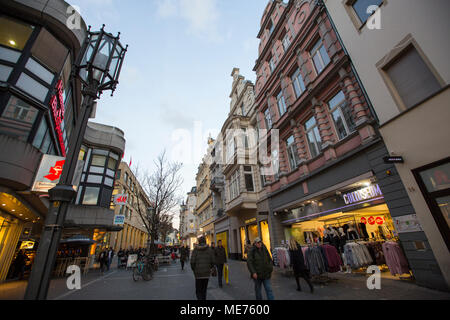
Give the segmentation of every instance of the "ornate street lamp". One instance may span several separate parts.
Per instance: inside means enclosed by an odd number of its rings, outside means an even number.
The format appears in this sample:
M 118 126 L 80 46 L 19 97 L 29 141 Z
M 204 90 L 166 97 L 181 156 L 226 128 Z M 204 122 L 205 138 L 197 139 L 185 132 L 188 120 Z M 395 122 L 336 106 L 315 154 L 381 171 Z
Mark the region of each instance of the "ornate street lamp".
M 79 154 L 88 122 L 97 99 L 107 90 L 115 91 L 123 62 L 128 46 L 124 48 L 119 41 L 120 32 L 116 37 L 104 31 L 104 24 L 99 32 L 91 32 L 90 26 L 84 43 L 72 70 L 72 77 L 77 78 L 81 81 L 82 85 L 83 102 L 78 120 L 69 140 L 69 150 L 59 184 L 49 191 L 50 204 L 43 231 L 25 295 L 25 299 L 29 300 L 46 299 L 52 271 L 55 263 L 57 251 L 61 237 L 65 219 L 69 206 L 76 194 L 75 188 L 72 184 L 74 173 L 76 169 Z

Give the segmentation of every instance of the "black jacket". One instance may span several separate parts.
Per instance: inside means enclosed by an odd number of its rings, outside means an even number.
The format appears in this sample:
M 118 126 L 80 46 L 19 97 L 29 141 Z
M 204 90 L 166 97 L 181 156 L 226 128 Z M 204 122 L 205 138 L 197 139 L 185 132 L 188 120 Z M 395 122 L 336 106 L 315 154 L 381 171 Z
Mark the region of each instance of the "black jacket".
M 289 250 L 291 264 L 293 265 L 293 270 L 295 275 L 298 276 L 307 275 L 308 271 L 305 265 L 304 256 L 300 245 L 298 243 L 297 245 L 297 250 Z
M 215 263 L 218 265 L 219 265 L 223 264 L 227 262 L 227 258 L 225 249 L 222 245 L 221 247 L 216 247 L 214 250 Z
M 214 266 L 214 254 L 212 250 L 209 246 L 205 245 L 198 245 L 194 250 L 191 257 L 190 263 L 196 279 L 208 279 L 210 276 L 211 270 Z
M 271 274 L 273 270 L 273 262 L 269 253 L 265 245 L 262 245 L 261 249 L 259 249 L 255 246 L 252 247 L 248 253 L 247 266 L 252 276 L 255 272 L 260 280 L 271 279 Z

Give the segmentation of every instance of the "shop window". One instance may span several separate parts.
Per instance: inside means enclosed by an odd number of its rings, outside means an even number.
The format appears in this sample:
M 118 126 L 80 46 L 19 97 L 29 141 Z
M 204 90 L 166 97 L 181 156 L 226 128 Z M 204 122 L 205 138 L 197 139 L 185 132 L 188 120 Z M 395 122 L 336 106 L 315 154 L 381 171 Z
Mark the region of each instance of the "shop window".
M 283 95 L 283 92 L 280 90 L 279 94 L 277 96 L 277 102 L 278 108 L 280 115 L 280 117 L 284 115 L 286 113 L 287 109 L 285 99 Z
M 344 93 L 341 91 L 331 99 L 328 103 L 329 109 L 334 121 L 335 127 L 340 140 L 346 137 L 355 130 L 355 126 L 349 106 L 345 99 Z
M 22 73 L 19 78 L 19 79 L 16 84 L 16 86 L 23 90 L 27 93 L 36 98 L 42 102 L 44 102 L 48 94 L 49 90 L 48 88 L 44 86 L 40 83 L 26 74 Z
M 2 60 L 13 63 L 17 63 L 18 59 L 20 58 L 21 54 L 20 52 L 7 48 L 0 46 L 0 60 Z
M 310 55 L 314 63 L 315 69 L 316 67 L 317 74 L 320 74 L 330 62 L 330 59 L 324 45 L 323 46 L 322 40 L 318 40 L 316 44 L 315 44 L 310 52 Z
M 106 157 L 101 155 L 96 155 L 95 153 L 92 157 L 92 161 L 91 166 L 93 166 L 104 167 L 106 162 Z
M 69 50 L 58 40 L 50 33 L 44 28 L 42 28 L 31 50 L 32 55 L 44 64 L 50 69 L 54 72 L 60 73 L 62 69 L 68 55 Z
M 252 167 L 250 166 L 244 166 L 244 174 L 246 189 L 247 191 L 252 192 L 254 191 L 254 187 L 252 171 Z
M 294 136 L 290 136 L 286 141 L 286 147 L 288 155 L 289 162 L 290 164 L 291 170 L 295 170 L 300 162 L 300 159 L 298 155 L 297 145 L 296 147 Z
M 1 116 L 0 121 L 0 133 L 8 135 L 19 139 L 26 142 L 28 138 L 35 121 L 38 114 L 38 110 L 15 96 L 11 96 L 8 103 Z
M 407 49 L 402 52 L 395 60 L 383 68 L 383 70 L 387 76 L 388 80 L 388 85 L 398 96 L 405 108 L 407 109 L 419 103 L 441 89 L 439 82 L 429 67 L 416 49 L 414 45 L 410 45 Z
M 51 85 L 55 76 L 53 73 L 48 70 L 33 58 L 29 58 L 25 66 L 26 68 L 27 69 L 50 85 Z
M 46 118 L 44 117 L 43 117 L 33 141 L 33 146 L 37 148 L 42 152 L 45 154 L 54 154 L 54 146 L 52 140 L 50 131 L 48 127 Z
M 112 170 L 115 170 L 117 162 L 118 161 L 110 157 L 108 161 L 108 168 Z
M 371 13 L 368 13 L 368 8 L 371 6 L 380 6 L 383 2 L 383 0 L 354 0 L 351 5 L 353 9 L 362 23 L 365 23 L 367 20 L 371 15 Z
M 277 149 L 273 150 L 272 149 L 271 156 L 273 173 L 276 179 L 278 178 L 279 174 L 280 167 L 279 162 L 279 154 Z
M 321 151 L 321 140 L 320 135 L 315 118 L 313 115 L 305 124 L 305 129 L 308 142 L 308 144 L 312 159 L 313 158 L 317 156 L 318 156 Z
M 294 87 L 295 95 L 296 93 L 296 98 L 299 98 L 306 89 L 304 83 L 303 78 L 300 72 L 300 69 L 297 69 L 291 78 Z
M 97 205 L 100 189 L 99 187 L 86 187 L 85 190 L 82 204 L 85 205 Z
M 0 63 L 0 81 L 8 82 L 7 81 L 8 79 L 13 69 L 13 68 L 8 66 L 2 65 Z
M 272 127 L 272 118 L 270 112 L 270 107 L 266 107 L 268 108 L 264 111 L 264 118 L 267 131 L 268 129 L 269 131 Z
M 285 53 L 287 51 L 291 43 L 289 39 L 289 35 L 286 33 L 282 39 L 282 42 Z
M 447 158 L 436 163 L 425 166 L 425 167 L 413 170 L 413 173 L 435 221 L 449 250 L 450 250 L 450 158 Z
M 103 180 L 103 176 L 99 175 L 89 175 L 87 179 L 87 183 L 100 184 L 101 184 Z
M 34 27 L 28 24 L 9 18 L 5 16 L 0 16 L 0 44 L 4 46 L 19 50 L 23 50 L 25 46 L 33 31 Z

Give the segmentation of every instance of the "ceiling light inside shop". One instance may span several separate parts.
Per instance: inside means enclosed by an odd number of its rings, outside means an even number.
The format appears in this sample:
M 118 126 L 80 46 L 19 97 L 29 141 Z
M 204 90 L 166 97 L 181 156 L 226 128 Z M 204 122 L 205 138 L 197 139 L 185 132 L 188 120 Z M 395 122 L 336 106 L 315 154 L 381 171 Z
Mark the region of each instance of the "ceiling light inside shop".
M 16 42 L 13 40 L 9 40 L 9 42 L 12 46 L 16 46 Z

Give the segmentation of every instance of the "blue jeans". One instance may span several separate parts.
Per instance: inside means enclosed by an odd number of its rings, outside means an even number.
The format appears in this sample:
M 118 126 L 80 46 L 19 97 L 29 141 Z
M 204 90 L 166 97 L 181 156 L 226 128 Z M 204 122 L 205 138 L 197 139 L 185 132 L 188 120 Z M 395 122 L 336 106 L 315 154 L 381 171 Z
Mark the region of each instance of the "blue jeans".
M 253 279 L 255 284 L 255 288 L 256 300 L 262 300 L 262 285 L 264 286 L 268 300 L 274 300 L 273 292 L 272 289 L 270 279 L 263 279 L 265 280 L 259 279 L 255 280 Z

